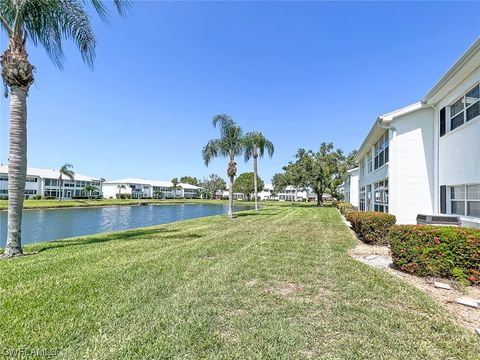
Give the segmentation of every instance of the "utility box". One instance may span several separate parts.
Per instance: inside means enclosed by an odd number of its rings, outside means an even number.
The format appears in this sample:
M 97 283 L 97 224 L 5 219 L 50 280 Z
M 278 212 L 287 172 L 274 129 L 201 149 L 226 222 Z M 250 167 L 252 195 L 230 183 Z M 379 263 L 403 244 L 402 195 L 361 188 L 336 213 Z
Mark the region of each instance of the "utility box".
M 446 215 L 430 215 L 418 214 L 416 219 L 417 221 L 417 225 L 427 225 L 448 226 L 461 226 L 462 222 L 458 216 Z

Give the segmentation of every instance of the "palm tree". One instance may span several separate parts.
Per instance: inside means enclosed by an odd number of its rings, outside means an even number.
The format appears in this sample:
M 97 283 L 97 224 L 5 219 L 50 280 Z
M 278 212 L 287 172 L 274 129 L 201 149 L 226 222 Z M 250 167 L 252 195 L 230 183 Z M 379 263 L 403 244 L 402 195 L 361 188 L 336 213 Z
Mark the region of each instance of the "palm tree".
M 66 162 L 59 170 L 60 175 L 59 178 L 59 201 L 62 201 L 63 195 L 62 193 L 63 179 L 64 176 L 69 178 L 70 180 L 74 180 L 74 176 L 75 174 L 73 170 L 71 170 L 74 166 Z
M 243 151 L 243 134 L 241 128 L 235 123 L 231 117 L 225 114 L 217 114 L 212 120 L 213 127 L 219 127 L 221 137 L 216 139 L 211 139 L 203 149 L 202 154 L 205 165 L 208 166 L 211 161 L 218 156 L 229 157 L 229 161 L 227 170 L 227 174 L 229 178 L 229 194 L 228 217 L 233 219 L 233 187 L 234 181 L 237 171 L 235 156 L 240 155 Z
M 178 182 L 179 184 L 178 178 L 174 177 L 171 181 L 172 182 L 173 194 L 174 199 L 176 199 L 176 194 L 177 188 Z
M 244 140 L 244 156 L 245 162 L 248 162 L 251 157 L 253 157 L 254 179 L 254 188 L 255 210 L 258 211 L 258 202 L 257 195 L 258 191 L 257 186 L 257 180 L 258 176 L 257 167 L 257 160 L 259 156 L 262 158 L 266 149 L 270 159 L 273 155 L 274 151 L 274 146 L 272 142 L 265 138 L 265 136 L 260 132 L 250 132 L 245 135 Z
M 122 188 L 124 191 L 126 188 L 127 187 L 123 184 L 121 184 L 117 186 L 118 192 L 119 190 L 118 196 L 119 194 L 118 198 L 121 198 L 121 192 Z
M 5 88 L 5 96 L 11 95 L 10 106 L 10 139 L 8 175 L 9 179 L 8 228 L 4 257 L 11 257 L 23 254 L 21 243 L 21 226 L 27 163 L 27 104 L 26 100 L 29 89 L 34 80 L 33 72 L 34 66 L 29 62 L 26 48 L 27 38 L 35 45 L 41 45 L 55 64 L 61 68 L 64 58 L 62 40 L 72 40 L 79 48 L 82 58 L 89 66 L 93 66 L 93 61 L 95 54 L 96 39 L 92 30 L 90 18 L 85 8 L 87 1 L 43 0 L 30 1 L 26 0 L 0 0 L 0 25 L 8 37 L 8 47 L 1 57 L 2 76 Z M 103 20 L 108 17 L 107 9 L 101 0 L 89 0 L 95 10 Z M 115 5 L 119 13 L 123 15 L 128 6 L 128 1 L 114 0 Z
M 92 193 L 97 190 L 98 190 L 97 187 L 96 187 L 92 185 L 88 185 L 84 187 L 83 190 L 86 193 L 88 197 L 88 199 L 91 199 Z

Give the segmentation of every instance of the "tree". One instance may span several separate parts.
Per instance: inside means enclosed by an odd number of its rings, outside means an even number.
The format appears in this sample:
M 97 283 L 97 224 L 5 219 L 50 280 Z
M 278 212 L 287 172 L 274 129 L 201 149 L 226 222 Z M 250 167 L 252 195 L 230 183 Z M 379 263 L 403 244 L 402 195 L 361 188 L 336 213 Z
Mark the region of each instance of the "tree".
M 189 185 L 199 186 L 199 182 L 197 178 L 196 177 L 188 176 L 182 176 L 179 181 L 180 183 L 191 184 Z
M 27 39 L 35 45 L 39 44 L 46 50 L 47 54 L 56 65 L 61 69 L 64 57 L 62 40 L 72 40 L 79 49 L 83 60 L 92 68 L 95 55 L 96 40 L 91 27 L 90 17 L 85 8 L 86 1 L 42 0 L 29 1 L 7 0 L 0 0 L 0 23 L 2 28 L 8 36 L 8 47 L 1 57 L 2 76 L 5 88 L 5 96 L 10 95 L 10 126 L 9 165 L 8 169 L 9 185 L 8 222 L 7 239 L 4 254 L 6 258 L 22 255 L 21 234 L 22 211 L 23 207 L 27 165 L 27 96 L 34 79 L 34 67 L 29 61 L 26 49 Z M 101 0 L 89 0 L 93 7 L 102 19 L 107 19 L 108 15 L 107 9 Z M 113 0 L 116 8 L 120 14 L 124 14 L 128 5 L 127 1 Z
M 202 150 L 202 154 L 206 167 L 215 158 L 219 156 L 228 157 L 229 161 L 227 169 L 227 174 L 229 178 L 229 192 L 228 217 L 233 219 L 233 185 L 237 170 L 235 159 L 235 156 L 241 155 L 243 151 L 243 133 L 240 127 L 235 123 L 231 117 L 225 114 L 218 114 L 212 120 L 213 127 L 218 127 L 220 131 L 220 138 L 212 139 L 207 143 Z
M 199 186 L 203 188 L 206 192 L 212 198 L 214 197 L 216 192 L 218 191 L 222 191 L 226 189 L 226 184 L 225 180 L 216 174 L 211 174 L 206 178 L 205 178 L 200 182 Z
M 84 187 L 83 190 L 87 195 L 89 200 L 90 198 L 91 200 L 92 194 L 93 192 L 99 189 L 96 187 L 92 185 L 88 185 Z
M 272 184 L 275 192 L 284 192 L 287 186 L 289 186 L 291 183 L 286 173 L 278 173 L 274 175 L 272 179 Z
M 355 149 L 348 154 L 345 160 L 347 169 L 348 170 L 355 168 L 358 166 L 355 162 L 355 158 L 357 154 L 358 151 Z
M 288 164 L 285 168 L 287 176 L 292 182 L 294 186 L 302 187 L 306 189 L 311 188 L 317 196 L 317 206 L 323 205 L 322 196 L 328 188 L 329 190 L 343 177 L 345 166 L 345 158 L 341 149 L 334 149 L 333 143 L 322 143 L 318 152 L 314 153 L 312 150 L 299 149 L 295 157 L 295 161 Z
M 257 179 L 258 175 L 257 166 L 257 162 L 259 155 L 262 159 L 266 150 L 270 158 L 273 156 L 274 150 L 274 146 L 272 142 L 265 138 L 265 136 L 260 132 L 250 132 L 245 135 L 244 140 L 244 154 L 245 162 L 248 162 L 249 159 L 253 157 L 254 190 L 255 210 L 258 211 L 258 198 Z
M 264 183 L 260 177 L 257 177 L 257 181 L 255 183 L 255 175 L 252 171 L 247 173 L 243 173 L 239 175 L 236 179 L 234 183 L 234 192 L 238 193 L 242 193 L 247 195 L 248 200 L 250 200 L 250 196 L 254 193 L 255 189 L 255 185 L 257 185 L 259 191 L 262 191 L 264 188 Z
M 173 194 L 174 199 L 176 199 L 176 194 L 178 186 L 179 180 L 178 182 L 178 177 L 177 179 L 176 177 L 171 180 L 172 184 Z
M 120 199 L 122 194 L 121 195 L 121 191 L 126 189 L 126 186 L 124 184 L 120 184 L 117 186 L 118 192 L 119 190 L 118 194 L 118 198 Z
M 74 168 L 72 164 L 66 163 L 59 170 L 60 175 L 59 176 L 59 201 L 62 201 L 63 195 L 63 177 L 66 177 L 70 179 L 70 180 L 74 180 L 74 176 L 75 174 L 73 170 L 70 169 Z

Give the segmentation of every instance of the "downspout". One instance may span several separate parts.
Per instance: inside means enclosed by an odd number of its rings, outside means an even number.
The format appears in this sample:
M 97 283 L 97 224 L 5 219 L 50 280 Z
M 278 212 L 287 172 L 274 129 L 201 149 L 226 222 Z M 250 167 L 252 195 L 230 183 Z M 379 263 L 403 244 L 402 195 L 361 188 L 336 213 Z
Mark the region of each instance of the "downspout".
M 433 207 L 432 209 L 434 214 L 440 214 L 439 198 L 438 193 L 440 187 L 439 182 L 439 146 L 440 136 L 439 131 L 435 131 L 436 129 L 436 124 L 438 124 L 437 118 L 437 114 L 439 114 L 437 107 L 433 105 L 428 105 L 422 101 L 422 104 L 433 109 L 434 109 L 434 113 L 432 125 L 432 133 L 434 137 L 433 140 L 433 161 L 434 177 L 432 187 L 433 185 L 433 196 L 432 203 Z
M 390 201 L 391 197 L 392 199 L 391 192 L 389 191 L 389 213 L 395 214 L 398 218 L 397 209 L 397 181 L 395 177 L 396 173 L 396 141 L 397 129 L 393 126 L 388 124 L 384 124 L 384 122 L 390 123 L 393 119 L 386 120 L 380 116 L 377 120 L 377 126 L 384 129 L 391 130 L 392 132 L 392 138 L 393 146 L 391 147 L 392 151 L 389 151 L 389 189 L 393 184 L 393 200 L 395 201 Z M 395 206 L 391 206 L 392 203 Z M 392 179 L 394 180 L 392 183 Z

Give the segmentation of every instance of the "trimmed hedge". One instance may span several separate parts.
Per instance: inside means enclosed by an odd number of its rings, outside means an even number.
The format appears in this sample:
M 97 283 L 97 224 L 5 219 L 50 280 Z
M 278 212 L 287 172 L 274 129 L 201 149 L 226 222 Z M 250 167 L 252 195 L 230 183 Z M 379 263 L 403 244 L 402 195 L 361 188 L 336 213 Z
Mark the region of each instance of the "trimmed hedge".
M 396 216 L 381 212 L 360 212 L 352 211 L 347 214 L 346 218 L 351 224 L 354 231 L 362 238 L 365 243 L 372 244 L 388 244 L 389 234 L 390 229 L 396 222 Z
M 347 214 L 351 211 L 353 211 L 353 205 L 352 205 L 349 203 L 342 202 L 338 202 L 337 205 L 338 210 L 339 210 L 342 215 L 347 216 Z
M 480 285 L 480 229 L 456 227 L 443 227 L 423 225 L 401 225 L 392 227 L 389 238 L 393 261 L 401 270 L 421 276 L 430 276 L 453 277 L 461 281 Z

